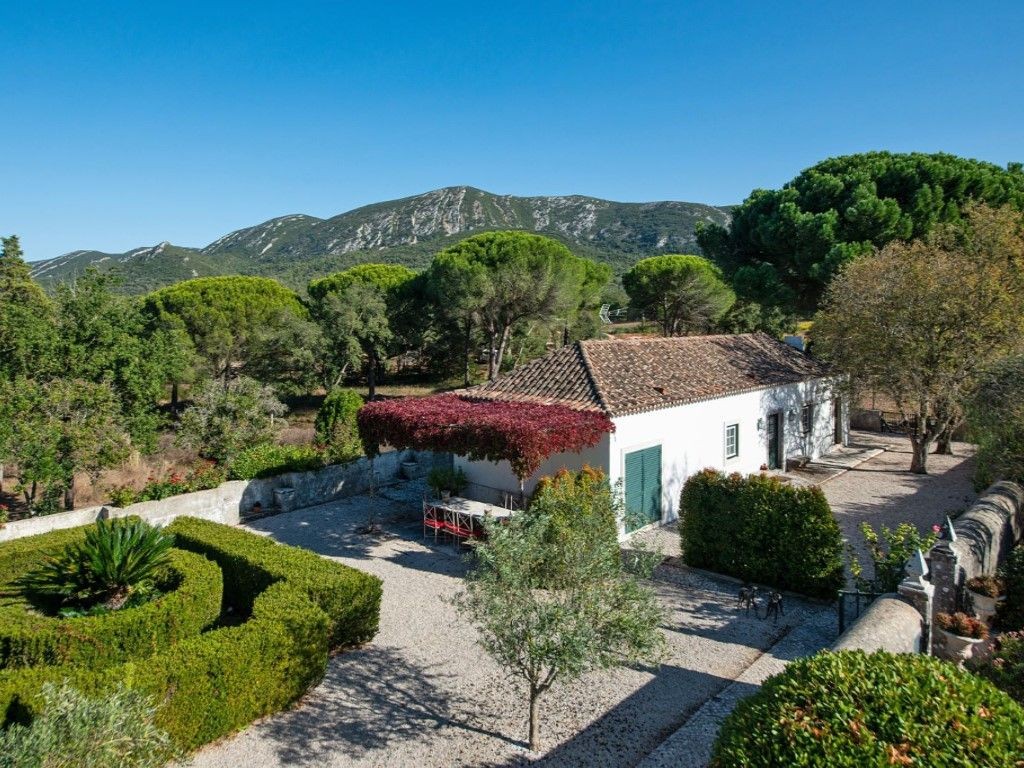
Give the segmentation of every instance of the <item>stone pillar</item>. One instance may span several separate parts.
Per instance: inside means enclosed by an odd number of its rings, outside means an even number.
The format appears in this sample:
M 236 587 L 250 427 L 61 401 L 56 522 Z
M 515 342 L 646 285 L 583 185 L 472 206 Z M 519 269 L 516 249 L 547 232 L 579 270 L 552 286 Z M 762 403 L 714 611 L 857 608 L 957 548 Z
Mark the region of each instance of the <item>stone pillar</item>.
M 934 586 L 933 609 L 935 613 L 941 612 L 952 613 L 957 611 L 959 587 L 957 583 L 958 565 L 958 555 L 947 539 L 936 544 L 930 552 L 931 581 Z
M 915 608 L 922 618 L 921 645 L 920 652 L 927 654 L 932 654 L 932 622 L 935 585 L 926 578 L 930 572 L 922 551 L 918 550 L 907 565 L 907 575 L 898 587 L 898 593 L 901 598 Z

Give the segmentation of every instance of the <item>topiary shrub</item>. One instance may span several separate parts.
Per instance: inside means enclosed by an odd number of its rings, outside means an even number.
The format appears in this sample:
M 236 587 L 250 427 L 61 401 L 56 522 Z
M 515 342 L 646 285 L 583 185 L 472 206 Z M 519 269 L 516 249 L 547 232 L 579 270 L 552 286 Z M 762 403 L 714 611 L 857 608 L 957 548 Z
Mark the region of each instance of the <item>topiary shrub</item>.
M 191 749 L 235 731 L 259 717 L 278 711 L 304 694 L 325 673 L 329 649 L 370 639 L 377 630 L 381 591 L 378 579 L 311 553 L 274 542 L 241 529 L 183 517 L 169 527 L 178 545 L 192 551 L 191 557 L 207 554 L 224 575 L 224 602 L 245 620 L 236 626 L 224 626 L 182 639 L 151 655 L 141 654 L 122 664 L 110 666 L 74 664 L 0 669 L 0 724 L 31 721 L 46 709 L 43 685 L 65 681 L 88 696 L 104 696 L 122 684 L 161 703 L 154 722 L 181 749 Z M 28 569 L 39 553 L 21 541 L 12 543 L 11 560 Z M 82 536 L 81 531 L 59 532 L 47 545 L 52 549 Z
M 723 723 L 713 750 L 712 768 L 776 768 L 780 766 L 803 766 L 827 768 L 863 768 L 867 766 L 1015 766 L 1024 757 L 1024 709 L 988 681 L 929 656 L 845 651 L 820 653 L 791 663 L 784 672 L 767 680 L 759 691 L 741 702 Z
M 731 575 L 745 580 L 800 592 L 811 596 L 833 598 L 844 583 L 842 536 L 827 501 L 820 489 L 791 487 L 770 476 L 732 474 L 727 476 L 717 470 L 706 469 L 688 478 L 681 495 L 679 530 L 684 561 L 689 565 Z
M 264 443 L 244 450 L 232 461 L 229 476 L 232 480 L 247 480 L 257 478 L 271 477 L 289 472 L 302 472 L 315 470 L 324 467 L 326 463 L 325 454 L 313 446 L 277 445 Z
M 371 640 L 378 630 L 382 581 L 375 577 L 299 548 L 280 545 L 272 540 L 243 530 L 200 519 L 178 518 L 167 529 L 176 536 L 177 546 L 202 554 L 220 565 L 224 578 L 225 597 L 237 610 L 248 611 L 257 597 L 274 582 L 286 581 L 303 592 L 331 618 L 331 647 L 357 644 Z
M 168 564 L 155 578 L 164 594 L 142 605 L 99 615 L 65 618 L 47 616 L 36 611 L 20 589 L 9 584 L 0 588 L 0 668 L 44 665 L 80 665 L 95 668 L 121 663 L 129 659 L 149 656 L 186 638 L 195 636 L 215 623 L 220 615 L 222 602 L 222 576 L 217 565 L 194 553 L 174 549 L 170 552 Z M 5 559 L 0 555 L 0 572 L 4 572 Z

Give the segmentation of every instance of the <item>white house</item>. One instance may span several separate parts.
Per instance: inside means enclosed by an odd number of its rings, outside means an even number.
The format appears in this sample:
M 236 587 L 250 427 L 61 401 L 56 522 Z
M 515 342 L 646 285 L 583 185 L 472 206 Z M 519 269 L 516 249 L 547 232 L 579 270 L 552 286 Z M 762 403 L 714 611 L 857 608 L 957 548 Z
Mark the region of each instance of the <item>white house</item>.
M 681 488 L 689 475 L 708 467 L 743 473 L 784 469 L 788 460 L 816 458 L 848 438 L 848 419 L 836 381 L 823 365 L 790 346 L 763 334 L 581 341 L 561 348 L 494 381 L 463 391 L 472 398 L 565 405 L 576 409 L 604 411 L 616 426 L 597 446 L 576 454 L 558 454 L 549 458 L 525 485 L 529 493 L 540 478 L 563 468 L 577 470 L 586 464 L 604 471 L 612 483 L 622 480 L 626 504 L 637 526 L 676 519 Z M 519 482 L 507 462 L 495 463 L 456 457 L 456 466 L 464 471 L 470 484 L 465 495 L 494 502 L 519 491 Z

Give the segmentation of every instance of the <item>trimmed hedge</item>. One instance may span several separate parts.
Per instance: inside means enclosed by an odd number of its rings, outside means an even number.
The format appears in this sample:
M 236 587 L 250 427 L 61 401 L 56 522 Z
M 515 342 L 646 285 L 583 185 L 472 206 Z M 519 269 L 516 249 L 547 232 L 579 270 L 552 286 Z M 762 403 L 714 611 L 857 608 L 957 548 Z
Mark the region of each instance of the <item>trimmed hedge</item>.
M 163 703 L 156 716 L 156 725 L 167 732 L 178 747 L 190 750 L 235 731 L 257 718 L 276 712 L 297 699 L 325 674 L 330 647 L 368 640 L 377 630 L 380 595 L 380 580 L 306 551 L 280 545 L 244 530 L 190 518 L 181 518 L 168 528 L 176 537 L 176 545 L 198 554 L 206 554 L 222 569 L 225 602 L 248 615 L 241 625 L 216 629 L 183 640 L 151 656 L 104 668 L 79 665 L 49 666 L 0 670 L 0 723 L 29 720 L 41 704 L 41 685 L 65 680 L 86 695 L 101 695 L 122 683 Z
M 12 591 L 7 593 L 0 608 L 0 668 L 59 664 L 81 665 L 95 668 L 149 656 L 186 638 L 195 636 L 216 622 L 221 612 L 222 594 L 222 576 L 217 565 L 194 553 L 175 549 L 171 551 L 169 564 L 159 581 L 163 589 L 170 591 L 142 605 L 105 614 L 66 619 L 41 615 L 31 610 L 30 604 Z M 22 574 L 4 570 L 5 577 L 15 578 Z M 5 567 L 4 558 L 0 556 L 0 570 Z
M 176 546 L 202 554 L 217 563 L 223 571 L 225 598 L 237 610 L 248 612 L 256 597 L 274 582 L 284 580 L 298 588 L 326 613 L 331 619 L 331 647 L 346 646 L 369 641 L 378 631 L 380 602 L 382 592 L 380 579 L 299 548 L 283 546 L 266 537 L 257 536 L 243 530 L 195 518 L 179 518 L 166 529 L 176 537 Z
M 828 768 L 857 768 L 902 765 L 973 768 L 1015 766 L 1024 758 L 1024 709 L 992 684 L 955 666 L 928 656 L 847 651 L 822 653 L 793 662 L 782 673 L 767 680 L 759 691 L 741 702 L 723 723 L 715 745 L 712 768 L 774 768 L 778 766 L 802 766 Z
M 827 501 L 819 488 L 798 488 L 789 486 L 770 476 L 732 474 L 727 476 L 717 470 L 706 469 L 688 479 L 681 494 L 679 526 L 683 559 L 689 565 L 731 575 L 749 581 L 795 591 L 816 597 L 833 598 L 845 582 L 842 537 Z

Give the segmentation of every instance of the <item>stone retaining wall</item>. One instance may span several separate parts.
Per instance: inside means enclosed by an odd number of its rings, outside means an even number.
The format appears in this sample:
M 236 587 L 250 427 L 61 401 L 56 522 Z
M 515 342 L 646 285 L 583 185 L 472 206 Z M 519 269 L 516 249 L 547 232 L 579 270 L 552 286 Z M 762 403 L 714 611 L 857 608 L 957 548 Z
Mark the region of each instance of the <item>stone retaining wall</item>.
M 142 502 L 121 508 L 105 505 L 10 522 L 0 529 L 0 542 L 88 524 L 102 517 L 116 518 L 133 515 L 162 526 L 181 516 L 193 516 L 235 526 L 257 501 L 265 511 L 275 509 L 274 489 L 293 488 L 292 508 L 313 506 L 367 491 L 371 485 L 370 461 L 364 458 L 342 465 L 332 465 L 316 471 L 287 473 L 270 478 L 226 482 L 213 489 L 178 495 L 157 501 Z M 423 476 L 437 463 L 443 465 L 450 457 L 429 452 L 393 451 L 379 455 L 372 463 L 376 486 L 390 485 L 412 475 Z M 416 463 L 403 468 L 403 464 L 411 460 Z
M 832 646 L 832 651 L 861 649 L 866 652 L 883 651 L 894 653 L 920 653 L 923 630 L 923 619 L 915 608 L 895 594 L 879 596 Z

